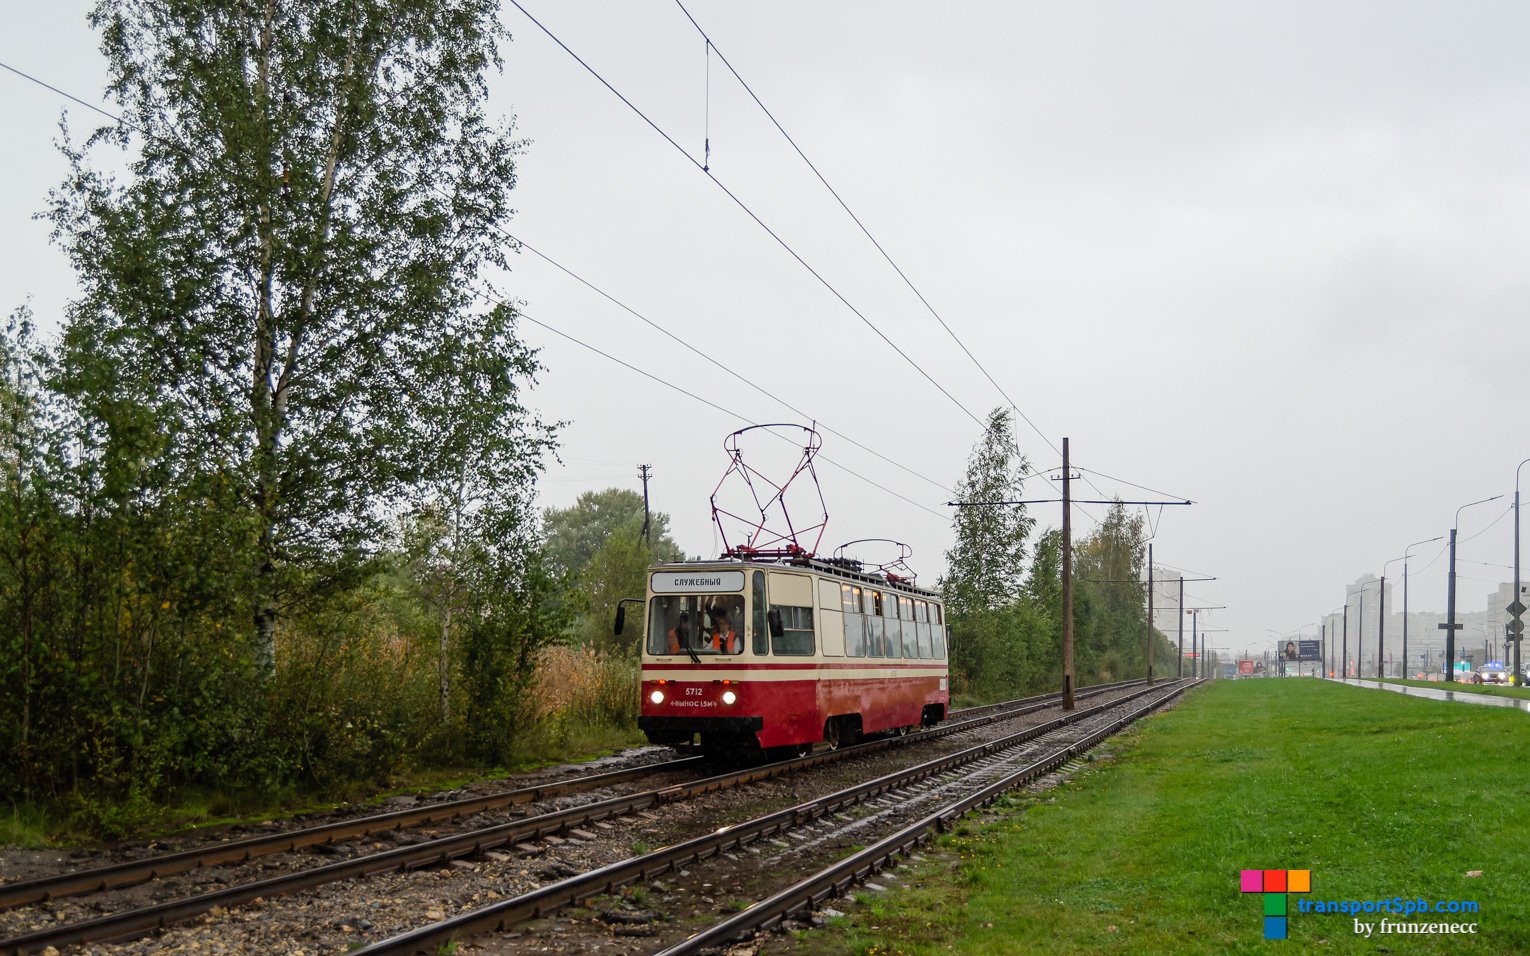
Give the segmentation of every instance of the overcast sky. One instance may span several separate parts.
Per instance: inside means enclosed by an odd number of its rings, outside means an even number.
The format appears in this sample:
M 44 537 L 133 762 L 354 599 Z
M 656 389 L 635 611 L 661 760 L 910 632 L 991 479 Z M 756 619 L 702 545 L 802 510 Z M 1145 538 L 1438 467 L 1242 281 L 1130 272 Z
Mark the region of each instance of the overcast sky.
M 1519 3 L 735 3 L 689 0 L 691 14 L 926 298 L 1040 431 L 1019 422 L 1019 443 L 1037 469 L 1055 468 L 1065 434 L 1078 464 L 1197 504 L 1154 511 L 1156 559 L 1220 579 L 1188 587 L 1235 652 L 1342 604 L 1345 584 L 1449 528 L 1458 505 L 1500 493 L 1461 516 L 1460 605 L 1470 611 L 1511 574 L 1513 469 L 1530 454 L 1526 252 L 1530 245 L 1530 7 Z M 904 472 L 826 432 L 819 474 L 830 515 L 822 551 L 854 538 L 888 537 L 911 543 L 920 582 L 934 584 L 951 540 L 948 498 L 980 429 L 974 419 L 1004 400 L 856 228 L 713 54 L 709 96 L 704 42 L 672 0 L 524 2 L 525 8 L 698 160 L 709 123 L 712 173 L 955 399 L 940 393 L 677 151 L 508 2 L 502 19 L 514 36 L 490 103 L 526 136 L 513 233 L 726 366 L 724 373 L 525 251 L 498 285 L 532 317 L 757 423 L 800 420 L 744 382 L 749 381 L 910 470 Z M 529 324 L 547 369 L 532 398 L 546 419 L 564 420 L 562 456 L 541 485 L 544 505 L 566 506 L 583 490 L 638 484 L 637 463 L 653 464 L 652 498 L 689 554 L 716 554 L 707 498 L 727 464 L 722 438 L 744 423 Z M 0 304 L 31 303 L 46 327 L 73 293 L 70 269 L 33 215 L 64 171 L 53 146 L 61 99 L 0 71 L 6 149 L 0 155 Z M 106 76 L 80 2 L 18 10 L 0 44 L 3 62 L 97 102 Z M 1445 564 L 1433 544 L 1415 549 L 1412 607 L 1444 608 Z M 1092 474 L 1100 492 L 1133 500 L 1161 496 Z M 752 445 L 766 462 L 785 445 L 766 438 Z M 1057 506 L 1032 509 L 1042 527 L 1060 522 Z M 1026 495 L 1052 498 L 1051 482 L 1033 479 Z M 1077 513 L 1078 534 L 1102 508 Z M 76 130 L 95 122 L 71 105 Z

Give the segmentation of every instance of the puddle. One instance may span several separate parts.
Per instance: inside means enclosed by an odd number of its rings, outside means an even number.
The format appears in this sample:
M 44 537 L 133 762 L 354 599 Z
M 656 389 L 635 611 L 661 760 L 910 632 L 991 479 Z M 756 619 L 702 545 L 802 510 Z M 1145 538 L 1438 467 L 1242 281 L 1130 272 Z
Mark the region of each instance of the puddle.
M 1457 692 L 1433 688 L 1427 688 L 1359 679 L 1342 679 L 1332 678 L 1333 682 L 1369 688 L 1386 690 L 1412 696 L 1438 700 L 1457 701 L 1493 706 L 1507 707 L 1530 712 L 1530 700 L 1497 696 L 1470 692 Z

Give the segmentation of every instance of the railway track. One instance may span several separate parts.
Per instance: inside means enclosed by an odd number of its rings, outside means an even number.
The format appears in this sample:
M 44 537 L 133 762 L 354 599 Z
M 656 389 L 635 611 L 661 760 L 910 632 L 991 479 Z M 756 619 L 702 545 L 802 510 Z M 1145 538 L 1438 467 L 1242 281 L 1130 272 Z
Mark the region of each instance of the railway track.
M 340 843 L 390 831 L 468 819 L 481 813 L 602 788 L 648 776 L 701 769 L 706 761 L 704 757 L 694 756 L 679 759 L 451 801 L 425 807 L 399 810 L 294 830 L 245 838 L 196 848 L 0 886 L 0 911 L 35 903 L 107 891 L 199 869 L 233 863 L 244 863 L 263 856 Z M 979 716 L 1002 713 L 1056 700 L 1060 694 L 1046 694 L 951 712 L 951 720 L 962 722 Z M 1129 681 L 1089 688 L 1086 694 L 1140 683 Z
M 987 742 L 684 842 L 564 879 L 518 896 L 413 930 L 356 950 L 354 956 L 402 956 L 439 952 L 443 946 L 482 934 L 500 931 L 641 880 L 647 880 L 817 821 L 875 798 L 987 759 L 1147 696 L 1154 698 L 1145 706 L 1132 709 L 1102 728 L 1026 763 L 1022 769 L 947 805 L 897 833 L 731 917 L 665 952 L 692 953 L 714 948 L 753 929 L 765 929 L 856 883 L 974 808 L 985 806 L 1004 792 L 1052 770 L 1194 685 L 1176 680 L 1051 720 L 1042 724 Z
M 240 884 L 150 906 L 31 932 L 0 941 L 0 954 L 37 953 L 52 947 L 135 938 L 192 917 L 339 881 L 438 864 L 545 837 L 713 791 L 858 756 L 970 732 L 989 725 L 1034 713 L 1055 704 L 1060 695 L 1047 694 L 952 713 L 963 718 L 902 737 L 889 737 L 831 751 L 585 804 L 267 879 Z M 189 870 L 322 844 L 331 844 L 405 826 L 463 818 L 494 808 L 598 788 L 647 774 L 700 767 L 701 758 L 692 757 L 544 785 L 237 841 L 0 888 L 0 898 L 11 906 L 114 888 Z M 1130 681 L 1090 688 L 1076 696 L 1082 700 L 1143 683 Z
M 855 887 L 903 857 L 911 856 L 918 848 L 960 821 L 968 812 L 988 806 L 1004 794 L 1055 771 L 1143 716 L 1147 715 L 1202 681 L 1178 681 L 1171 692 L 1127 713 L 1081 738 L 1057 747 L 974 792 L 940 808 L 871 845 L 796 882 L 743 911 L 662 950 L 657 956 L 693 956 L 753 933 L 769 929 Z M 357 952 L 376 956 L 371 948 Z

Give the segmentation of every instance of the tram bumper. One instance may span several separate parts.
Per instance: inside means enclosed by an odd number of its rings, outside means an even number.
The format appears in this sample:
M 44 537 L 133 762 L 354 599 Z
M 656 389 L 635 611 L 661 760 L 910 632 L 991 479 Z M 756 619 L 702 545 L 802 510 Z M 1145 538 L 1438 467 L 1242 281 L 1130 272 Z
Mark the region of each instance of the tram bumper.
M 700 733 L 706 737 L 721 738 L 751 739 L 757 744 L 757 735 L 764 727 L 764 716 L 639 716 L 637 725 L 653 745 L 670 745 L 690 742 L 695 734 Z

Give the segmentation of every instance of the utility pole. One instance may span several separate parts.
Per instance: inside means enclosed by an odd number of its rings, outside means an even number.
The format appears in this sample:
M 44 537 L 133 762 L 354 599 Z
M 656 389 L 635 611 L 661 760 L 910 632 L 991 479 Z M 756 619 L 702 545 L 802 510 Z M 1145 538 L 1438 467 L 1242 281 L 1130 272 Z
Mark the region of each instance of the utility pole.
M 1153 558 L 1153 545 L 1149 542 L 1148 549 L 1147 632 L 1147 682 L 1150 687 L 1153 683 L 1154 677 L 1154 660 L 1153 619 L 1154 597 Z
M 1384 643 L 1385 599 L 1385 572 L 1380 579 L 1380 585 L 1378 595 L 1378 636 L 1376 674 L 1378 681 L 1383 677 Z
M 1177 676 L 1183 679 L 1183 618 L 1184 580 L 1182 575 L 1179 580 L 1178 618 L 1178 637 L 1179 665 Z
M 1524 626 L 1522 616 L 1526 609 L 1521 597 L 1520 566 L 1520 510 L 1519 471 L 1529 459 L 1519 464 L 1516 469 L 1515 490 L 1513 511 L 1514 519 L 1514 578 L 1513 597 L 1510 605 L 1506 609 L 1510 614 L 1512 619 L 1506 629 L 1511 636 L 1505 640 L 1513 640 L 1513 666 L 1512 683 L 1517 686 L 1523 683 L 1520 652 Z
M 1320 641 L 1321 639 L 1320 652 L 1321 662 L 1326 672 L 1327 668 L 1328 655 L 1326 641 L 1326 620 L 1320 624 Z M 1321 676 L 1327 676 L 1326 674 Z
M 1197 629 L 1198 617 L 1198 610 L 1193 610 L 1189 612 L 1192 617 L 1192 679 L 1199 679 L 1201 670 L 1200 665 L 1200 654 L 1198 650 L 1198 633 Z
M 1448 682 L 1454 682 L 1455 646 L 1455 632 L 1463 628 L 1463 624 L 1457 622 L 1455 612 L 1456 580 L 1456 546 L 1460 512 L 1469 506 L 1488 502 L 1503 497 L 1496 495 L 1489 498 L 1466 504 L 1457 509 L 1453 526 L 1450 531 L 1449 542 L 1449 568 L 1447 610 L 1448 622 L 1439 624 L 1437 628 L 1447 630 L 1445 655 L 1446 673 L 1444 680 Z
M 1446 661 L 1445 682 L 1454 682 L 1455 644 L 1455 632 L 1464 626 L 1456 622 L 1455 605 L 1456 587 L 1456 575 L 1455 570 L 1457 529 L 1453 527 L 1450 531 L 1449 540 L 1449 565 L 1447 611 L 1447 621 L 1436 626 L 1447 631 L 1445 655 Z
M 1341 678 L 1347 680 L 1348 676 L 1347 649 L 1347 623 L 1348 595 L 1347 593 L 1343 614 L 1343 636 L 1341 666 L 1342 673 Z
M 1062 510 L 1062 594 L 1063 690 L 1062 709 L 1067 712 L 1074 709 L 1073 590 L 1071 547 L 1071 505 L 1069 439 L 1064 436 L 1062 448 Z
M 651 465 L 647 464 L 639 465 L 641 479 L 643 483 L 644 507 L 644 521 L 642 533 L 646 545 L 651 552 L 650 520 L 649 505 L 648 484 L 651 473 Z
M 1362 677 L 1363 655 L 1363 595 L 1364 589 L 1363 585 L 1359 592 L 1361 598 L 1358 608 L 1357 633 L 1357 655 L 1356 678 Z

